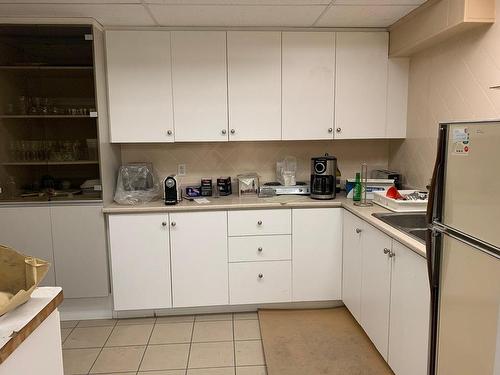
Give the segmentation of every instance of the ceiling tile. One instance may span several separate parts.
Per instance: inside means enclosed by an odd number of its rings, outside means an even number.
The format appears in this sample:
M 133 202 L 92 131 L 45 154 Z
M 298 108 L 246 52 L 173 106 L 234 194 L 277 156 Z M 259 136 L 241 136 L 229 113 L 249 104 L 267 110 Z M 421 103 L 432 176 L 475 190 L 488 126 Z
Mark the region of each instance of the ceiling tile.
M 386 27 L 391 25 L 415 8 L 416 6 L 401 5 L 395 6 L 355 6 L 333 5 L 322 16 L 315 25 L 319 27 Z
M 326 6 L 249 6 L 231 5 L 227 6 L 217 5 L 210 6 L 198 5 L 148 5 L 157 21 L 162 25 L 169 26 L 220 26 L 224 27 L 229 26 L 296 26 L 300 27 L 311 26 Z
M 383 5 L 420 5 L 426 2 L 428 0 L 333 0 L 333 4 L 338 5 L 364 5 L 368 6 Z
M 321 5 L 325 5 L 330 4 L 331 0 L 145 0 L 145 2 L 150 4 L 177 5 L 255 5 Z
M 141 26 L 151 26 L 156 24 L 142 5 L 128 4 L 64 4 L 17 4 L 0 4 L 0 14 L 4 17 L 88 17 L 95 18 L 97 21 L 106 26 L 128 25 Z

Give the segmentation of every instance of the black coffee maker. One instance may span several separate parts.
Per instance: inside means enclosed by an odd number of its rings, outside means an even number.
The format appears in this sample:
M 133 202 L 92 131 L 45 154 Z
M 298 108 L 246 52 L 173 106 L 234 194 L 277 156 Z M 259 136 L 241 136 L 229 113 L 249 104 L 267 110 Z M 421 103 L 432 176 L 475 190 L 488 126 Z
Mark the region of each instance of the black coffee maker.
M 337 159 L 336 157 L 325 154 L 325 156 L 317 157 L 313 157 L 311 160 L 311 177 L 310 186 L 311 192 L 310 196 L 314 199 L 320 199 L 325 200 L 330 199 L 334 199 L 336 195 L 336 181 Z

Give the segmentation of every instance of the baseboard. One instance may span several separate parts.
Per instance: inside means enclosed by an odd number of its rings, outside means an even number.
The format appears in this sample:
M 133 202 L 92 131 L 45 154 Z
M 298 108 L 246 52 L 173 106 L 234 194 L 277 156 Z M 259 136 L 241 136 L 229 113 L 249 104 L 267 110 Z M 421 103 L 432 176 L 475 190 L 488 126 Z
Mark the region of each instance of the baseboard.
M 112 296 L 97 298 L 77 298 L 65 299 L 59 307 L 61 317 L 61 321 L 72 320 L 108 319 L 113 317 L 113 311 Z

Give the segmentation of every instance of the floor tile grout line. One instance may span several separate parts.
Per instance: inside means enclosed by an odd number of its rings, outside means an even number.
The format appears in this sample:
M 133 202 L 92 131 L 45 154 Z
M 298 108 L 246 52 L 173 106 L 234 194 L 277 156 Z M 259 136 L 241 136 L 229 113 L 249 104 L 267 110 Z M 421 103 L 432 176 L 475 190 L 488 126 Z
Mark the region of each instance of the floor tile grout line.
M 114 330 L 115 327 L 113 327 L 110 332 L 105 341 L 100 349 L 98 354 L 90 367 L 88 372 L 86 373 L 89 374 L 90 374 L 92 370 L 92 369 L 97 361 L 103 350 L 111 335 Z M 116 327 L 116 324 L 115 325 Z
M 147 350 L 149 346 L 150 341 L 156 326 L 157 318 L 156 316 L 154 321 L 153 326 L 149 335 L 146 345 L 137 369 L 137 373 L 139 372 L 144 358 Z
M 189 347 L 187 360 L 186 364 L 185 375 L 187 375 L 189 367 L 189 363 L 190 359 L 192 345 L 193 341 L 195 324 L 196 322 L 196 317 L 195 315 L 192 324 L 191 338 L 189 343 Z

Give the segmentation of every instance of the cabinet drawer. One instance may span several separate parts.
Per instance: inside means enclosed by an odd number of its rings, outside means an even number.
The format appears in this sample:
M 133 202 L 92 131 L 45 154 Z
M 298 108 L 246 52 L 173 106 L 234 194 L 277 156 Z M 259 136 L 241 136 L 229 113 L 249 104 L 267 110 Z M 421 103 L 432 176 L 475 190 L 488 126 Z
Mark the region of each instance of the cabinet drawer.
M 280 209 L 276 210 L 259 210 L 237 211 L 228 211 L 228 228 L 229 236 L 261 235 L 284 234 L 291 234 L 291 209 Z
M 263 262 L 241 263 L 233 263 L 229 264 L 230 304 L 268 303 L 279 302 L 287 302 L 291 301 L 291 261 L 267 261 Z
M 229 262 L 261 261 L 278 260 L 291 260 L 291 235 L 275 235 L 273 236 L 256 236 L 234 237 L 229 237 Z

